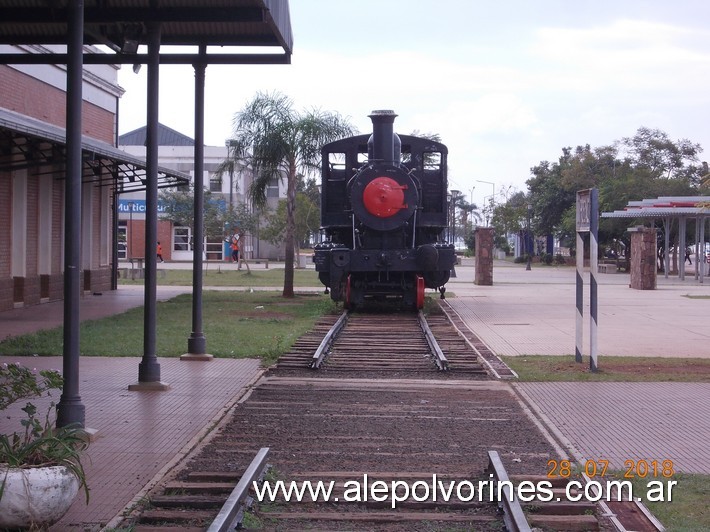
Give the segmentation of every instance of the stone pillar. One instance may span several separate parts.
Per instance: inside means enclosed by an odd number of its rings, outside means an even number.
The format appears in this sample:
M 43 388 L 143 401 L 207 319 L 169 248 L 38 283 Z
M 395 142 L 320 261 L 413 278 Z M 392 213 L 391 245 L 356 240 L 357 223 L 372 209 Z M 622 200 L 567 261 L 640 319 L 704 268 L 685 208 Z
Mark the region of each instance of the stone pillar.
M 493 229 L 489 227 L 476 228 L 474 233 L 475 237 L 475 271 L 474 284 L 489 286 L 493 284 Z
M 656 229 L 641 227 L 627 229 L 631 236 L 630 273 L 630 288 L 641 290 L 652 290 L 656 288 L 657 282 L 656 251 Z

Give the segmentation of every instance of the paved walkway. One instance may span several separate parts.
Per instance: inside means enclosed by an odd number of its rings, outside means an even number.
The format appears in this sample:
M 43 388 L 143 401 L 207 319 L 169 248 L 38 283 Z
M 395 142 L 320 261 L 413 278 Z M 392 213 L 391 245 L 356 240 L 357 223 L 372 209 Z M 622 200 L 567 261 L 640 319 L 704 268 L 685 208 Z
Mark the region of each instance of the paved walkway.
M 710 383 L 640 383 L 636 382 L 624 383 L 599 382 L 577 383 L 516 383 L 515 387 L 562 444 L 566 446 L 571 456 L 582 462 L 589 460 L 609 460 L 609 467 L 622 470 L 628 460 L 645 460 L 650 464 L 655 460 L 660 465 L 665 460 L 672 460 L 675 471 L 710 474 L 710 403 Z
M 456 278 L 446 286 L 459 297 L 448 299 L 449 303 L 497 355 L 561 355 L 574 354 L 576 309 L 575 294 L 575 269 L 535 266 L 528 272 L 524 266 L 495 261 L 493 286 L 472 285 L 473 267 L 458 267 Z M 602 364 L 604 355 L 710 358 L 710 282 L 701 285 L 691 278 L 684 281 L 659 277 L 657 290 L 643 291 L 630 289 L 628 273 L 598 274 L 598 353 Z M 584 353 L 589 354 L 589 277 L 587 273 L 585 281 Z
M 621 383 L 617 382 L 581 383 L 550 382 L 546 383 L 516 383 L 515 387 L 538 417 L 577 460 L 606 459 L 615 468 L 623 468 L 626 460 L 672 460 L 676 471 L 710 474 L 710 383 Z M 458 276 L 447 287 L 459 297 L 447 299 L 465 321 L 494 352 L 500 355 L 573 355 L 575 344 L 575 269 L 534 266 L 530 272 L 519 265 L 495 262 L 494 285 L 489 287 L 471 285 L 474 269 L 463 266 L 457 269 Z M 598 274 L 598 322 L 599 366 L 603 367 L 605 355 L 710 358 L 710 282 L 701 285 L 690 276 L 685 281 L 659 276 L 657 290 L 643 291 L 629 289 L 629 274 Z M 584 359 L 589 355 L 588 303 L 585 310 Z M 585 296 L 587 303 L 589 275 L 585 274 Z
M 137 383 L 139 358 L 83 357 L 80 366 L 81 381 L 80 394 L 86 410 L 86 427 L 97 430 L 97 439 L 90 446 L 84 464 L 90 491 L 90 503 L 86 505 L 83 495 L 78 497 L 66 515 L 51 530 L 98 530 L 127 506 L 138 501 L 142 493 L 152 486 L 154 478 L 160 477 L 195 445 L 236 400 L 247 385 L 261 374 L 259 360 L 214 359 L 210 362 L 182 361 L 175 358 L 160 358 L 161 380 L 171 385 L 168 391 L 128 391 L 128 385 Z M 0 363 L 18 362 L 39 369 L 61 369 L 62 357 L 3 357 Z M 16 430 L 23 413 L 19 411 L 23 402 L 6 411 L 11 417 L 0 417 L 0 432 Z M 36 399 L 35 403 L 43 413 L 49 401 Z
M 258 361 L 218 359 L 208 363 L 160 359 L 162 380 L 172 385 L 167 392 L 129 392 L 127 386 L 136 382 L 139 358 L 110 359 L 89 357 L 81 359 L 81 398 L 86 407 L 86 427 L 98 429 L 99 438 L 91 445 L 86 469 L 93 495 L 89 507 L 79 497 L 67 515 L 53 530 L 93 530 L 106 523 L 151 486 L 151 482 L 185 453 L 259 374 Z M 609 459 L 618 468 L 628 459 L 672 459 L 680 471 L 710 473 L 710 383 L 525 383 L 514 385 L 535 412 L 577 458 Z M 574 269 L 536 266 L 529 272 L 522 266 L 495 261 L 493 287 L 473 286 L 473 268 L 465 262 L 447 288 L 457 296 L 448 300 L 477 333 L 498 354 L 523 355 L 538 354 L 571 355 L 574 348 Z M 702 285 L 690 278 L 683 281 L 659 278 L 657 291 L 639 291 L 628 289 L 628 274 L 599 274 L 599 327 L 600 367 L 605 355 L 631 355 L 710 357 L 710 282 Z M 63 303 L 56 302 L 0 313 L 0 339 L 62 324 Z M 119 286 L 119 290 L 98 296 L 88 295 L 81 299 L 81 319 L 96 319 L 143 305 L 142 286 Z M 61 368 L 61 357 L 21 358 L 20 362 L 37 367 Z M 158 299 L 166 299 L 191 288 L 158 287 Z M 17 418 L 0 420 L 0 431 L 6 431 Z M 0 362 L 15 361 L 10 357 L 0 357 Z

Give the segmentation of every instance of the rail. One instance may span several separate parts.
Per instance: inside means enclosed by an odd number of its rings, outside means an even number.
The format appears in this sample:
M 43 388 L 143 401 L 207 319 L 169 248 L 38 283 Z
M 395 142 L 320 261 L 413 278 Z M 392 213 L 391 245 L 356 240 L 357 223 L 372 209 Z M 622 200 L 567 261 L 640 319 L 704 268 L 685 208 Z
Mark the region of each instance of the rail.
M 269 452 L 269 447 L 261 448 L 246 470 L 208 529 L 207 532 L 225 532 L 229 530 L 235 530 L 240 520 L 243 509 L 243 505 L 253 481 L 259 477 L 264 471 L 266 467 L 266 462 Z
M 531 532 L 531 528 L 523 511 L 519 501 L 512 490 L 509 478 L 497 451 L 488 451 L 489 459 L 488 471 L 493 474 L 495 482 L 505 482 L 502 487 L 501 495 L 498 502 L 498 507 L 502 510 L 505 527 L 508 532 Z
M 339 333 L 345 325 L 348 319 L 349 313 L 345 311 L 327 333 L 316 350 L 313 356 L 309 366 L 314 369 L 318 369 L 324 360 L 332 344 Z
M 418 313 L 418 320 L 424 334 L 427 342 L 434 356 L 435 362 L 439 370 L 444 371 L 449 370 L 449 364 L 447 359 L 437 342 L 430 328 L 421 309 Z

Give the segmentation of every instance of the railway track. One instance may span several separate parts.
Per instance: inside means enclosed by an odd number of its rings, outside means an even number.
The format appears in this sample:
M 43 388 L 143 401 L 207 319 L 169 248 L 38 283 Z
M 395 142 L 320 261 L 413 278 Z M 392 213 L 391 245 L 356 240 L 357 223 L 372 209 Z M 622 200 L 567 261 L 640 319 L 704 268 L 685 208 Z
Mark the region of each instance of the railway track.
M 555 450 L 522 410 L 522 405 L 508 383 L 487 379 L 467 340 L 457 334 L 443 314 L 428 318 L 427 323 L 448 363 L 449 371 L 439 371 L 416 315 L 398 319 L 382 315 L 355 315 L 334 339 L 321 372 L 307 367 L 339 317 L 329 315 L 319 322 L 239 404 L 207 443 L 150 495 L 148 503 L 124 523 L 136 532 L 208 530 L 239 483 L 250 483 L 243 476 L 255 454 L 263 447 L 270 447 L 269 463 L 273 466 L 269 481 L 324 483 L 332 487 L 328 501 L 323 497 L 300 502 L 286 501 L 282 493 L 272 501 L 258 502 L 244 517 L 243 527 L 270 530 L 336 529 L 399 530 L 524 530 L 538 527 L 548 530 L 654 530 L 636 524 L 624 528 L 622 515 L 633 510 L 585 503 L 523 503 L 521 507 L 527 524 L 511 525 L 503 522 L 511 512 L 488 500 L 470 500 L 449 494 L 446 501 L 414 490 L 405 498 L 402 486 L 430 486 L 485 482 L 500 477 L 491 465 L 490 449 L 498 450 L 500 463 L 506 463 L 507 477 L 515 483 L 540 481 Z M 352 482 L 368 483 L 379 482 L 401 492 L 394 508 L 390 497 L 379 501 L 374 497 L 345 499 Z M 558 494 L 564 480 L 552 481 Z M 460 370 L 470 362 L 473 371 Z M 393 342 L 382 338 L 395 336 Z
M 279 359 L 277 369 L 323 368 L 329 373 L 355 373 L 372 372 L 380 375 L 429 373 L 437 369 L 442 371 L 451 370 L 458 375 L 464 374 L 487 377 L 487 373 L 476 353 L 464 339 L 458 335 L 445 316 L 441 314 L 425 317 L 422 313 L 392 314 L 364 314 L 347 312 L 336 318 L 331 318 L 319 323 L 313 332 L 300 340 L 290 352 Z

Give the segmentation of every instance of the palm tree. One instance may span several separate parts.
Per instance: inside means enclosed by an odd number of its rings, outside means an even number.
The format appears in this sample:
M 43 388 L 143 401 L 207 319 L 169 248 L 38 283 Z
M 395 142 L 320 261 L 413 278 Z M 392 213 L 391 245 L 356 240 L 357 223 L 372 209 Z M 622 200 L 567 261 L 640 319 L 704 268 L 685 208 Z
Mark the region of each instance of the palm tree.
M 287 187 L 286 203 L 285 256 L 284 297 L 293 297 L 295 214 L 297 176 L 320 168 L 320 149 L 326 143 L 354 134 L 354 128 L 336 113 L 313 110 L 301 113 L 293 110 L 291 99 L 279 93 L 257 93 L 253 100 L 247 103 L 243 109 L 234 115 L 234 138 L 228 142 L 235 147 L 232 155 L 253 168 L 254 178 L 248 193 L 253 204 L 260 208 L 266 205 L 266 189 L 273 179 L 286 179 Z

